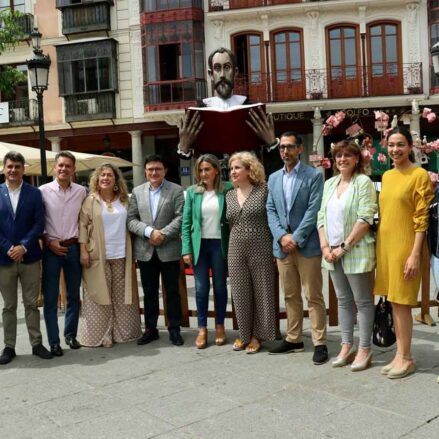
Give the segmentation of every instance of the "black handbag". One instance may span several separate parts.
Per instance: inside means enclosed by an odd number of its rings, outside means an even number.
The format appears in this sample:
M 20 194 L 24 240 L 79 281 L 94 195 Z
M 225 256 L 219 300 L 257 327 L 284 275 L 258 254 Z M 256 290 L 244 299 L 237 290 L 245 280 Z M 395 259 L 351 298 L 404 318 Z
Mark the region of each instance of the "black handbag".
M 396 337 L 394 331 L 392 312 L 392 307 L 390 302 L 384 297 L 380 297 L 378 304 L 376 305 L 373 329 L 373 344 L 380 347 L 388 347 L 392 345 L 396 342 Z

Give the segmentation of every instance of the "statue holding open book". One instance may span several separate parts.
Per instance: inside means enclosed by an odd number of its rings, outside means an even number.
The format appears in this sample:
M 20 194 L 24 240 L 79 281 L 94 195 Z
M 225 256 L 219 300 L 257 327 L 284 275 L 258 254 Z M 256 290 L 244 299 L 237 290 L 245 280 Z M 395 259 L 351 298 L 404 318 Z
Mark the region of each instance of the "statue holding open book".
M 212 83 L 214 96 L 203 99 L 199 107 L 190 107 L 181 122 L 180 131 L 180 140 L 177 151 L 180 157 L 189 159 L 194 155 L 194 146 L 198 152 L 230 153 L 240 150 L 257 150 L 261 144 L 273 150 L 279 143 L 275 136 L 272 114 L 265 114 L 265 104 L 250 104 L 246 96 L 238 95 L 233 93 L 235 76 L 238 72 L 237 64 L 235 55 L 228 49 L 222 47 L 213 51 L 208 58 L 208 73 Z

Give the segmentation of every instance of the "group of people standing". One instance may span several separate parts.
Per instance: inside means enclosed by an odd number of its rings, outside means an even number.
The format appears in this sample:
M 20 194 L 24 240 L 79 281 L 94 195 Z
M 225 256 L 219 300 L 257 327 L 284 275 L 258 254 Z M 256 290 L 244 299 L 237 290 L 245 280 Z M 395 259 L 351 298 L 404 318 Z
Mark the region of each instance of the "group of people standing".
M 245 152 L 234 153 L 229 160 L 231 182 L 222 181 L 220 163 L 213 154 L 200 155 L 195 164 L 196 184 L 188 188 L 185 199 L 183 188 L 166 180 L 167 165 L 160 155 L 149 156 L 145 163 L 146 183 L 135 188 L 129 198 L 126 184 L 119 170 L 108 163 L 97 168 L 90 179 L 90 192 L 71 181 L 75 171 L 75 157 L 66 151 L 56 157 L 55 180 L 37 189 L 23 182 L 24 158 L 15 152 L 4 157 L 5 184 L 0 185 L 0 288 L 4 301 L 3 316 L 5 347 L 0 357 L 0 364 L 8 363 L 15 357 L 17 278 L 22 284 L 25 315 L 33 353 L 43 358 L 62 355 L 57 320 L 57 304 L 60 270 L 64 271 L 67 290 L 65 341 L 74 350 L 82 345 L 111 347 L 113 343 L 135 340 L 141 345 L 158 340 L 159 280 L 162 275 L 167 324 L 171 343 L 178 346 L 185 343 L 180 333 L 181 315 L 179 288 L 180 257 L 194 270 L 199 333 L 194 343 L 198 349 L 205 349 L 209 343 L 207 323 L 210 283 L 212 276 L 215 304 L 215 344 L 224 345 L 227 339 L 224 324 L 228 299 L 227 282 L 228 276 L 239 329 L 233 348 L 252 354 L 259 352 L 264 341 L 275 339 L 275 262 L 278 269 L 286 303 L 287 330 L 285 339 L 269 350 L 270 355 L 304 351 L 302 336 L 303 314 L 302 291 L 307 299 L 314 348 L 313 363 L 319 365 L 329 360 L 326 342 L 326 309 L 322 292 L 322 266 L 329 271 L 337 295 L 342 338 L 340 351 L 332 364 L 333 368 L 349 365 L 352 371 L 365 370 L 372 362 L 371 338 L 374 312 L 373 294 L 386 295 L 392 304 L 397 344 L 395 359 L 381 371 L 390 378 L 400 378 L 416 370 L 410 349 L 412 329 L 411 306 L 416 304 L 420 281 L 420 256 L 428 221 L 428 208 L 434 193 L 427 172 L 411 163 L 412 138 L 406 130 L 396 127 L 388 136 L 388 150 L 395 167 L 384 174 L 379 206 L 379 226 L 375 245 L 374 217 L 377 211 L 376 191 L 371 181 L 365 174 L 362 152 L 355 142 L 346 140 L 333 147 L 334 176 L 324 183 L 322 172 L 299 161 L 304 142 L 296 132 L 285 132 L 279 139 L 279 153 L 285 167 L 270 175 L 267 185 L 263 166 L 253 154 Z M 50 347 L 50 352 L 42 345 L 37 304 L 41 257 L 44 312 Z M 144 293 L 145 331 L 141 331 L 137 290 L 133 289 L 133 259 L 138 263 Z M 81 276 L 84 287 L 80 330 L 77 341 Z M 360 333 L 358 349 L 355 344 L 354 331 L 357 309 Z

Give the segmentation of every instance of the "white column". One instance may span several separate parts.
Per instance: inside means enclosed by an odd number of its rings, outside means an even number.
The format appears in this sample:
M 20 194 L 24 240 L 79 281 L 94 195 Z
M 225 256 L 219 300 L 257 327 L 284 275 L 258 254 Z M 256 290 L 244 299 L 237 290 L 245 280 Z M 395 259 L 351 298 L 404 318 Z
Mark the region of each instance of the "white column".
M 418 135 L 419 138 L 421 138 L 420 125 L 420 113 L 418 104 L 415 98 L 412 102 L 412 106 L 410 124 L 410 132 L 415 131 Z
M 47 139 L 50 141 L 51 145 L 51 150 L 54 152 L 60 152 L 61 150 L 61 140 L 63 140 L 59 137 L 48 137 Z
M 314 107 L 314 116 L 312 120 L 313 126 L 313 149 L 319 154 L 324 155 L 324 146 L 323 137 L 321 133 L 323 123 L 323 119 L 321 115 L 319 107 Z
M 143 160 L 142 145 L 141 139 L 142 131 L 138 130 L 136 131 L 129 131 L 132 141 L 132 162 L 136 165 L 140 166 L 133 166 L 133 183 L 134 187 L 138 186 L 144 182 Z

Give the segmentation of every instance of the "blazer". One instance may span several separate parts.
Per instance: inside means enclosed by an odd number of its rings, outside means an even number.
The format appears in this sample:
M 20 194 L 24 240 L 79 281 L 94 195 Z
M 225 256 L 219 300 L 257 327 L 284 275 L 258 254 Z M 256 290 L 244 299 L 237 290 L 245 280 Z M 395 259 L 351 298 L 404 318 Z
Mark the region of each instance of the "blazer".
M 310 166 L 300 163 L 293 190 L 291 210 L 287 212 L 286 203 L 283 191 L 283 181 L 284 167 L 270 175 L 268 182 L 269 192 L 267 202 L 268 223 L 273 237 L 273 253 L 276 258 L 283 259 L 288 255 L 282 251 L 280 240 L 283 235 L 291 233 L 298 246 L 298 251 L 305 257 L 321 256 L 319 239 L 316 226 L 317 220 L 317 214 L 320 207 L 323 189 L 323 177 L 321 172 Z
M 150 183 L 148 182 L 133 189 L 128 208 L 127 223 L 129 231 L 135 234 L 134 243 L 134 259 L 142 261 L 150 261 L 155 248 L 159 259 L 163 262 L 178 261 L 181 257 L 181 242 L 180 238 L 184 197 L 183 187 L 163 179 L 163 186 L 160 194 L 156 217 L 153 221 L 150 200 Z M 161 231 L 164 235 L 164 241 L 162 245 L 157 247 L 150 245 L 149 239 L 145 237 L 144 233 L 147 226 L 150 226 Z
M 79 242 L 86 245 L 87 251 L 89 252 L 91 264 L 88 268 L 82 267 L 82 277 L 84 281 L 86 290 L 94 302 L 101 305 L 110 305 L 112 301 L 105 274 L 106 253 L 105 242 L 105 233 L 102 215 L 102 204 L 97 194 L 90 194 L 84 201 L 79 216 Z M 132 254 L 131 237 L 127 229 L 126 231 L 125 258 L 125 266 L 124 277 L 125 289 L 124 304 L 129 304 L 138 303 L 138 297 L 137 288 L 133 288 L 132 272 Z
M 346 194 L 343 224 L 343 235 L 345 239 L 351 232 L 356 222 L 361 219 L 372 226 L 374 217 L 377 210 L 376 193 L 374 186 L 369 177 L 363 174 L 355 174 L 352 178 L 351 184 Z M 375 257 L 375 235 L 370 229 L 365 236 L 347 253 L 342 257 L 341 261 L 345 274 L 355 274 L 368 272 L 373 270 L 376 262 Z M 323 199 L 318 215 L 318 228 L 325 227 L 325 233 L 327 239 L 327 206 L 328 202 L 334 193 L 340 181 L 340 174 L 326 181 L 324 188 Z M 333 264 L 326 262 L 322 257 L 322 267 L 328 270 L 334 270 Z
M 196 265 L 199 257 L 201 244 L 202 218 L 201 211 L 203 196 L 203 192 L 197 192 L 198 184 L 188 188 L 186 192 L 186 198 L 183 211 L 182 232 L 182 255 L 191 254 L 193 258 L 193 264 Z M 221 242 L 222 251 L 224 258 L 227 258 L 228 243 L 229 237 L 229 229 L 225 214 L 226 210 L 225 205 L 225 193 L 234 187 L 230 182 L 224 182 L 224 191 L 218 193 L 219 209 L 220 220 Z
M 41 193 L 39 189 L 23 182 L 17 206 L 16 213 L 14 214 L 6 183 L 0 184 L 0 266 L 12 265 L 13 261 L 7 254 L 8 250 L 13 246 L 22 244 L 27 250 L 23 258 L 23 263 L 30 264 L 41 259 L 41 248 L 38 241 L 44 230 L 45 221 L 44 210 Z

